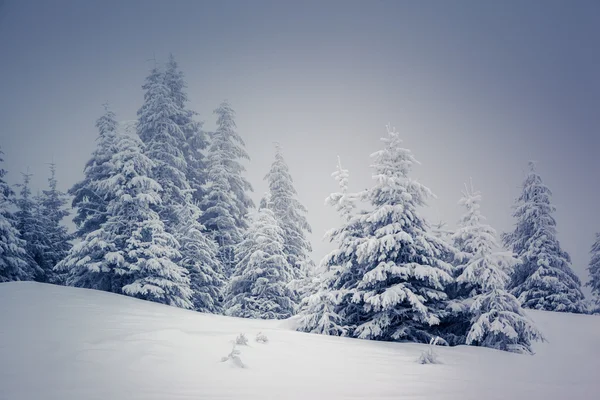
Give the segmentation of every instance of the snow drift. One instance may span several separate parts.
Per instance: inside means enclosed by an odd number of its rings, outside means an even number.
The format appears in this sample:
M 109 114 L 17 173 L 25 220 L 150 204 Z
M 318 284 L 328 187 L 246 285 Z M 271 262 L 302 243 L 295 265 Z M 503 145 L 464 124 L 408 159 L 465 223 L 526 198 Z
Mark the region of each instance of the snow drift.
M 294 320 L 278 321 L 248 320 L 198 313 L 97 291 L 32 283 L 0 283 L 0 400 L 167 399 L 425 399 L 580 400 L 600 398 L 600 317 L 551 312 L 529 312 L 549 342 L 535 345 L 536 356 L 528 356 L 475 347 L 436 348 L 441 364 L 420 365 L 416 360 L 427 347 L 419 344 L 388 343 L 306 334 L 290 330 Z M 241 332 L 249 339 L 248 346 L 236 346 L 245 368 L 220 360 L 231 353 L 234 341 Z M 256 342 L 258 332 L 269 339 L 265 342 Z

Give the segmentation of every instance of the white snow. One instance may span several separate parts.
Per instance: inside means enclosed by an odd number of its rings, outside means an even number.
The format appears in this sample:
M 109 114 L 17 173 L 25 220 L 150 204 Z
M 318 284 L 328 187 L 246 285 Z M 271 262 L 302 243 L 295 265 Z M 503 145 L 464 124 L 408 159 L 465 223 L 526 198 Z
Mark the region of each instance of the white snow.
M 488 349 L 463 346 L 453 348 L 435 347 L 442 364 L 418 365 L 417 360 L 427 345 L 387 343 L 301 333 L 291 330 L 295 320 L 277 321 L 248 320 L 198 313 L 98 291 L 31 283 L 12 282 L 0 284 L 0 400 L 74 400 L 97 399 L 107 400 L 246 399 L 425 399 L 580 400 L 600 398 L 600 317 L 548 312 L 528 312 L 550 342 L 535 345 L 536 356 L 520 355 Z M 241 332 L 249 338 L 249 346 L 237 346 L 245 369 L 221 360 L 232 352 L 233 342 Z M 255 339 L 259 332 L 268 337 L 268 343 L 258 343 Z

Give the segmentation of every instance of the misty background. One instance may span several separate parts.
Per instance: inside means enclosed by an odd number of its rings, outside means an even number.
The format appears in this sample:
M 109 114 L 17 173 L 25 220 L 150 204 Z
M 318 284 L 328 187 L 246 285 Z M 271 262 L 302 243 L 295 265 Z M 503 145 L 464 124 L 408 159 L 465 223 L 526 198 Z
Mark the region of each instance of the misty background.
M 321 237 L 339 222 L 334 210 L 324 205 L 324 198 L 338 188 L 331 176 L 339 156 L 350 173 L 350 190 L 360 190 L 371 186 L 370 154 L 380 149 L 387 122 L 396 127 L 421 164 L 413 174 L 438 195 L 423 212 L 431 222 L 445 221 L 453 229 L 463 211 L 457 204 L 464 183 L 471 178 L 484 197 L 482 210 L 498 233 L 512 228 L 511 210 L 530 159 L 538 161 L 538 171 L 553 192 L 560 243 L 572 256 L 574 269 L 585 283 L 593 234 L 600 229 L 600 3 L 595 1 L 419 1 L 156 1 L 28 1 L 0 1 L 0 140 L 10 183 L 18 183 L 27 167 L 33 173 L 32 190 L 45 189 L 49 162 L 56 162 L 60 190 L 65 191 L 83 176 L 83 168 L 96 144 L 95 120 L 103 114 L 102 103 L 109 102 L 120 121 L 133 121 L 142 102 L 142 84 L 155 59 L 163 63 L 173 53 L 188 81 L 189 108 L 199 112 L 206 131 L 216 127 L 212 112 L 223 99 L 229 100 L 237 113 L 237 124 L 251 158 L 246 176 L 253 185 L 256 202 L 268 188 L 263 179 L 274 157 L 273 141 L 280 141 L 301 202 L 307 207 L 312 228 L 313 258 L 317 263 L 331 248 Z

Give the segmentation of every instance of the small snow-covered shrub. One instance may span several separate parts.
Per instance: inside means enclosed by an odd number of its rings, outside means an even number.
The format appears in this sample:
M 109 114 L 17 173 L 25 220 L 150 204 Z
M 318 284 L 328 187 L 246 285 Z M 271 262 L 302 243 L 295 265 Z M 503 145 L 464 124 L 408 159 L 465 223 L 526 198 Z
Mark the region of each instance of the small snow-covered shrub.
M 437 353 L 433 348 L 442 340 L 438 337 L 437 337 L 430 340 L 429 346 L 427 350 L 423 351 L 417 361 L 418 363 L 423 364 L 442 364 Z
M 246 366 L 242 361 L 240 357 L 241 352 L 240 351 L 236 349 L 235 345 L 234 345 L 231 352 L 225 357 L 222 357 L 221 362 L 225 362 L 230 361 L 236 366 L 240 368 L 245 368 Z
M 244 333 L 240 333 L 240 335 L 236 338 L 235 343 L 237 345 L 241 345 L 245 346 L 248 345 L 248 340 Z
M 260 332 L 259 332 L 255 338 L 256 342 L 261 343 L 267 343 L 268 341 L 268 337 Z

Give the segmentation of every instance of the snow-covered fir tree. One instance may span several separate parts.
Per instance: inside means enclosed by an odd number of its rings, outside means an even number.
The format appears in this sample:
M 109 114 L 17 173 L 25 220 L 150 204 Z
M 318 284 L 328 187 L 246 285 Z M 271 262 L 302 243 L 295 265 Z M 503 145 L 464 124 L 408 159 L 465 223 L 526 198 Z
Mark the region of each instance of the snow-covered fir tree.
M 138 111 L 137 133 L 144 144 L 145 155 L 153 161 L 151 176 L 162 188 L 161 196 L 162 201 L 159 207 L 159 213 L 168 230 L 172 233 L 176 231 L 179 221 L 178 217 L 181 207 L 191 201 L 192 190 L 187 179 L 186 174 L 188 168 L 184 153 L 186 146 L 186 138 L 184 130 L 177 122 L 187 118 L 188 113 L 179 106 L 165 80 L 165 73 L 155 66 L 143 86 L 144 92 L 144 103 Z
M 459 204 L 466 208 L 466 213 L 461 219 L 458 230 L 452 235 L 458 251 L 456 255 L 457 290 L 455 296 L 457 303 L 463 305 L 457 310 L 455 318 L 464 319 L 468 329 L 464 331 L 466 344 L 489 347 L 501 350 L 523 353 L 532 353 L 531 342 L 535 340 L 544 340 L 542 335 L 521 308 L 518 299 L 504 289 L 510 279 L 507 273 L 518 261 L 511 252 L 501 251 L 496 239 L 496 231 L 486 223 L 480 211 L 481 193 L 474 190 L 471 182 L 471 187 L 466 186 Z
M 65 258 L 71 246 L 70 240 L 72 235 L 69 234 L 67 227 L 62 224 L 63 219 L 70 214 L 65 208 L 68 202 L 66 194 L 57 189 L 58 183 L 56 177 L 56 164 L 50 163 L 50 176 L 48 179 L 48 189 L 44 190 L 39 202 L 41 214 L 38 218 L 44 218 L 45 222 L 44 227 L 44 232 L 48 246 L 45 256 L 47 281 L 53 283 L 61 283 L 62 279 L 52 271 L 58 262 Z
M 248 194 L 252 189 L 251 185 L 243 176 L 245 169 L 241 161 L 249 158 L 244 148 L 244 141 L 236 131 L 235 114 L 228 102 L 224 102 L 214 111 L 217 116 L 217 130 L 212 134 L 206 159 L 207 169 L 207 181 L 204 189 L 205 197 L 201 203 L 201 207 L 203 211 L 202 222 L 219 246 L 219 258 L 224 267 L 227 274 L 231 274 L 234 266 L 236 246 L 242 241 L 243 231 L 247 228 L 246 217 L 250 208 L 255 207 Z
M 143 146 L 139 139 L 125 135 L 119 135 L 116 141 L 116 150 L 110 162 L 113 168 L 108 178 L 98 183 L 99 187 L 114 194 L 107 206 L 107 219 L 99 229 L 88 234 L 83 241 L 73 246 L 67 257 L 56 268 L 70 272 L 67 281 L 68 285 L 92 288 L 126 294 L 143 299 L 185 308 L 193 308 L 192 295 L 188 274 L 185 268 L 176 263 L 182 258 L 178 250 L 179 245 L 173 235 L 165 231 L 164 225 L 154 208 L 161 204 L 160 192 L 163 188 L 149 175 L 155 165 L 142 151 Z
M 198 207 L 188 204 L 181 210 L 179 218 L 182 222 L 179 228 L 178 236 L 182 238 L 180 251 L 182 258 L 179 264 L 189 271 L 190 285 L 193 292 L 193 299 L 194 309 L 201 312 L 218 313 L 222 312 L 223 292 L 225 284 L 225 279 L 222 266 L 217 256 L 218 246 L 205 232 L 204 228 L 199 221 L 200 211 Z
M 82 237 L 81 241 L 73 246 L 65 258 L 54 267 L 57 272 L 66 275 L 66 285 L 87 288 L 118 293 L 122 293 L 122 287 L 129 282 L 129 269 L 124 255 L 127 239 L 132 235 L 133 227 L 130 223 L 130 219 L 135 219 L 138 210 L 130 197 L 122 192 L 126 189 L 127 182 L 119 169 L 124 169 L 125 165 L 118 166 L 114 163 L 124 155 L 118 153 L 135 144 L 129 142 L 132 138 L 119 135 L 115 133 L 110 139 L 112 156 L 103 162 L 102 178 L 93 180 L 89 183 L 96 193 L 112 193 L 106 204 L 102 204 L 102 221 L 98 227 Z M 139 154 L 140 162 L 130 164 L 131 172 L 144 178 L 152 164 L 145 156 Z M 153 201 L 160 187 L 153 181 L 139 178 L 132 188 L 142 188 L 152 193 Z M 125 209 L 124 205 L 128 205 L 129 210 Z M 133 152 L 139 152 L 139 148 Z
M 307 296 L 303 297 L 300 306 L 300 316 L 297 329 L 305 332 L 328 335 L 343 336 L 347 334 L 347 329 L 344 325 L 343 319 L 336 312 L 337 303 L 335 294 L 330 290 L 338 268 L 329 268 L 325 265 L 320 265 L 315 284 L 310 288 L 312 293 L 307 293 Z M 349 171 L 342 167 L 339 156 L 336 171 L 331 175 L 338 183 L 341 191 L 333 193 L 325 199 L 325 203 L 335 208 L 344 223 L 348 222 L 354 214 L 357 195 L 348 191 Z
M 198 114 L 188 108 L 189 99 L 186 91 L 187 85 L 185 81 L 183 72 L 178 68 L 180 67 L 171 53 L 167 62 L 164 77 L 164 81 L 176 106 L 183 112 L 173 114 L 173 121 L 179 126 L 185 137 L 185 144 L 183 148 L 183 154 L 187 165 L 186 176 L 190 186 L 193 191 L 192 196 L 195 202 L 199 202 L 204 198 L 203 186 L 206 180 L 206 167 L 203 152 L 206 148 L 208 144 L 206 134 L 202 130 L 202 124 L 193 118 Z
M 19 196 L 17 203 L 18 210 L 15 215 L 20 236 L 25 242 L 25 249 L 27 253 L 28 261 L 34 273 L 33 277 L 35 281 L 43 282 L 47 282 L 49 266 L 45 256 L 49 248 L 49 244 L 44 229 L 47 220 L 42 213 L 38 211 L 40 206 L 38 199 L 34 198 L 31 193 L 30 182 L 32 174 L 28 173 L 22 173 L 23 179 L 22 183 L 17 185 L 20 189 Z
M 409 176 L 412 166 L 417 162 L 409 150 L 402 148 L 399 134 L 394 130 L 388 128 L 388 136 L 382 139 L 385 149 L 372 154 L 375 185 L 362 193 L 362 200 L 371 204 L 370 209 L 359 213 L 330 234 L 330 238 L 338 244 L 338 248 L 325 257 L 324 265 L 335 273 L 329 290 L 336 305 L 335 311 L 343 320 L 342 326 L 349 331 L 349 335 L 360 338 L 382 340 L 403 340 L 427 342 L 431 339 L 431 329 L 441 321 L 446 298 L 445 287 L 452 281 L 451 266 L 440 258 L 446 246 L 442 241 L 430 234 L 428 224 L 419 214 L 418 208 L 425 205 L 427 198 L 432 195 L 430 190 Z
M 513 216 L 517 220 L 514 231 L 503 235 L 504 244 L 515 253 L 520 260 L 513 273 L 510 286 L 512 294 L 516 295 L 525 308 L 553 311 L 574 312 L 579 313 L 584 311 L 583 296 L 580 280 L 571 268 L 571 262 L 569 254 L 562 249 L 557 238 L 556 221 L 552 215 L 555 209 L 551 202 L 551 191 L 542 181 L 540 175 L 536 172 L 534 162 L 529 162 L 530 170 L 524 182 L 522 192 L 515 205 Z
M 142 144 L 136 139 L 124 135 L 120 141 L 113 162 L 117 173 L 109 183 L 118 200 L 109 205 L 110 221 L 119 224 L 126 224 L 125 229 L 129 230 L 123 251 L 123 257 L 132 282 L 124 286 L 122 290 L 126 294 L 146 300 L 184 308 L 193 308 L 189 277 L 186 269 L 177 262 L 182 258 L 178 250 L 179 245 L 174 236 L 166 231 L 164 225 L 154 207 L 159 206 L 161 201 L 160 193 L 162 189 L 158 183 L 149 176 L 154 166 L 151 160 L 141 152 Z
M 195 113 L 187 108 L 186 84 L 175 60 L 171 55 L 164 72 L 155 67 L 149 75 L 143 88 L 145 92 L 143 105 L 138 112 L 139 121 L 137 125 L 138 134 L 145 144 L 145 154 L 155 163 L 150 175 L 162 186 L 161 201 L 153 206 L 157 209 L 167 231 L 173 235 L 183 252 L 183 263 L 190 273 L 191 286 L 195 293 L 193 301 L 196 308 L 202 311 L 217 312 L 221 304 L 220 287 L 223 285 L 219 260 L 214 255 L 214 247 L 198 220 L 202 213 L 194 200 L 202 198 L 202 185 L 205 180 L 201 150 L 206 144 L 198 122 L 194 121 Z M 164 245 L 173 245 L 175 242 L 165 241 Z
M 115 137 L 117 133 L 117 123 L 114 112 L 105 104 L 105 112 L 96 122 L 99 134 L 97 138 L 97 147 L 93 152 L 84 169 L 84 179 L 76 184 L 67 192 L 73 196 L 72 206 L 76 211 L 73 220 L 77 228 L 75 236 L 81 239 L 88 233 L 97 230 L 106 219 L 106 206 L 113 193 L 103 193 L 98 186 L 98 182 L 105 180 L 113 169 L 110 162 L 114 153 Z
M 0 239 L 0 278 L 0 282 L 32 280 L 35 273 L 30 264 L 25 247 L 26 243 L 20 237 L 15 216 L 11 212 L 11 207 L 15 204 L 14 192 L 5 180 L 6 170 L 0 167 Z M 3 153 L 0 149 L 0 164 L 4 162 L 2 157 Z
M 267 208 L 261 208 L 248 229 L 244 239 L 240 245 L 238 254 L 239 260 L 230 281 L 228 288 L 228 298 L 225 306 L 227 315 L 248 318 L 273 319 L 284 319 L 294 315 L 296 306 L 293 293 L 289 288 L 289 282 L 294 278 L 294 273 L 285 256 L 284 249 L 283 231 L 278 225 L 273 212 Z
M 592 308 L 591 312 L 600 313 L 600 233 L 596 233 L 596 239 L 590 251 L 591 257 L 588 268 L 589 274 L 589 281 L 585 284 L 591 288 L 592 293 L 594 297 L 592 304 Z
M 288 262 L 294 269 L 296 279 L 303 279 L 314 265 L 309 255 L 313 248 L 305 235 L 312 231 L 305 215 L 307 211 L 297 198 L 297 192 L 293 184 L 293 180 L 283 156 L 281 146 L 276 142 L 275 147 L 275 159 L 264 179 L 268 182 L 269 192 L 268 203 L 263 199 L 261 207 L 268 206 L 273 212 L 279 225 L 283 229 L 284 249 Z

